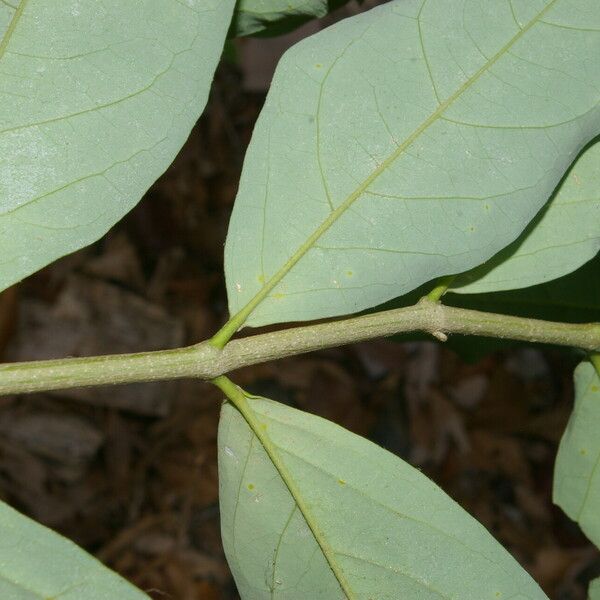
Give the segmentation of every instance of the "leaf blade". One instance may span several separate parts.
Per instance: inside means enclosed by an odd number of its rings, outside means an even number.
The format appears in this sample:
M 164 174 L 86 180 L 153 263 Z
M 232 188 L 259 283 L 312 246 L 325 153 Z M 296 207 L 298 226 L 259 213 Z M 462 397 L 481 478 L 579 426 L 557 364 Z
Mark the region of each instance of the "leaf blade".
M 96 2 L 91 0 L 75 3 L 66 0 L 50 3 L 39 0 L 21 0 L 12 7 L 4 2 L 0 7 L 0 163 L 0 290 L 5 288 L 57 258 L 95 241 L 126 213 L 173 160 L 203 108 L 233 10 L 233 0 L 192 0 L 188 2 L 148 0 Z
M 585 534 L 596 546 L 600 547 L 600 440 L 597 435 L 600 422 L 600 376 L 591 363 L 585 362 L 579 365 L 575 372 L 575 406 L 565 432 L 561 440 L 555 466 L 553 489 L 553 501 L 572 519 L 578 523 Z
M 554 280 L 534 286 L 490 293 L 472 294 L 448 293 L 444 298 L 449 305 L 492 312 L 498 312 L 539 319 L 579 323 L 600 321 L 600 281 L 597 276 L 600 265 L 600 255 L 596 255 L 594 258 L 574 272 Z
M 348 0 L 243 0 L 236 6 L 231 34 L 237 36 L 245 36 L 265 32 L 269 35 L 282 33 L 299 26 L 311 19 L 324 17 L 329 12 L 345 4 Z
M 94 558 L 63 537 L 22 515 L 4 503 L 0 503 L 0 592 L 3 598 L 9 598 L 15 600 L 45 600 L 49 598 L 60 598 L 66 600 L 73 600 L 84 597 L 88 600 L 107 600 L 111 598 L 119 598 L 125 600 L 149 600 L 148 596 L 105 567 Z
M 569 23 L 564 1 L 556 0 L 520 7 L 525 25 L 516 23 L 505 5 L 484 1 L 480 13 L 495 23 L 493 39 L 484 36 L 486 18 L 477 18 L 477 44 L 469 43 L 457 7 L 438 2 L 415 1 L 389 4 L 341 23 L 292 48 L 282 59 L 249 149 L 226 244 L 225 263 L 230 311 L 236 326 L 325 317 L 354 312 L 384 302 L 440 275 L 460 272 L 479 264 L 516 238 L 551 193 L 574 156 L 598 128 L 597 94 L 580 81 L 569 92 L 546 66 L 516 68 L 514 53 L 522 54 L 531 62 L 565 43 L 546 22 Z M 430 40 L 457 38 L 465 47 L 452 48 L 463 62 L 462 71 L 448 64 L 449 51 L 425 54 L 420 24 L 427 25 Z M 588 32 L 568 37 L 575 46 L 596 47 L 600 37 Z M 543 85 L 554 92 L 563 106 L 536 99 L 533 88 Z M 497 83 L 514 72 L 520 86 L 528 78 L 531 89 Z M 598 9 L 589 4 L 591 18 L 599 20 Z M 498 97 L 504 104 L 494 113 L 493 106 Z M 590 72 L 585 58 L 586 72 L 600 78 L 597 68 Z M 576 57 L 567 58 L 575 72 Z
M 284 480 L 238 410 L 228 404 L 224 404 L 219 433 L 220 496 L 222 504 L 222 534 L 227 557 L 244 600 L 277 597 L 294 598 L 398 598 L 415 599 L 456 597 L 481 600 L 501 597 L 546 598 L 541 591 L 502 547 L 479 525 L 424 476 L 389 453 L 327 421 L 261 398 L 247 398 L 261 441 L 267 436 L 292 481 Z M 333 554 L 326 562 L 318 551 L 324 541 Z M 282 546 L 286 553 L 277 569 L 273 568 Z M 342 573 L 343 580 L 336 590 L 333 573 Z M 310 527 L 296 513 L 308 510 Z M 294 502 L 300 494 L 304 508 Z
M 596 142 L 580 156 L 555 194 L 516 241 L 483 265 L 458 277 L 452 285 L 451 291 L 463 294 L 493 292 L 527 287 L 544 283 L 573 272 L 595 256 L 600 249 L 600 163 L 600 142 Z

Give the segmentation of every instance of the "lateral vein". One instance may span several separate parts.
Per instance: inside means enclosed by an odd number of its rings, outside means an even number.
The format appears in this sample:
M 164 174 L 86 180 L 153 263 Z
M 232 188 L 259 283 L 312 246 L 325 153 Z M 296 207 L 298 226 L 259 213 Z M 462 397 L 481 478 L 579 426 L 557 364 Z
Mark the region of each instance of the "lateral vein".
M 16 9 L 5 33 L 0 42 L 0 60 L 2 59 L 5 53 L 9 43 L 16 28 L 20 20 L 28 1 L 29 0 L 20 0 L 20 2 Z

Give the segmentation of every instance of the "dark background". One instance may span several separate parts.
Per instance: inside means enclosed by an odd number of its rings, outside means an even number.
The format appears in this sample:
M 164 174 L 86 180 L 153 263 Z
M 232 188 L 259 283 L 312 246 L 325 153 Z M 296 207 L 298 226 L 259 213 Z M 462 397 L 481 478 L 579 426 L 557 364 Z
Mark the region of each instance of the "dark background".
M 466 363 L 447 348 L 433 342 L 374 341 L 248 368 L 233 374 L 235 381 L 250 390 L 330 419 L 373 440 L 419 467 L 495 535 L 555 600 L 583 600 L 588 580 L 600 572 L 599 555 L 575 526 L 551 503 L 552 469 L 558 443 L 572 406 L 572 372 L 577 357 L 551 349 L 512 347 Z M 157 599 L 210 600 L 238 598 L 220 546 L 216 438 L 221 394 L 203 382 L 181 381 L 0 398 L 0 498 L 79 543 Z M 228 48 L 228 59 L 219 67 L 208 107 L 174 164 L 133 211 L 100 242 L 54 264 L 0 295 L 0 354 L 4 361 L 135 351 L 179 346 L 209 338 L 227 318 L 222 259 L 223 247 L 244 153 L 277 57 L 290 39 L 246 40 Z M 321 26 L 313 23 L 296 37 Z

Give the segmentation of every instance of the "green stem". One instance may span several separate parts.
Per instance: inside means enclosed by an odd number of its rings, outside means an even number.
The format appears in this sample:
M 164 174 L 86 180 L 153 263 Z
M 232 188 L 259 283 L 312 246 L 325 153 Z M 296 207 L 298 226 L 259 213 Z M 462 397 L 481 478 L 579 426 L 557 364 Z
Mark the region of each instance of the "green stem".
M 439 302 L 443 296 L 447 291 L 456 277 L 456 275 L 450 275 L 440 279 L 435 287 L 428 293 L 426 297 L 433 302 Z
M 559 323 L 450 307 L 425 298 L 413 306 L 361 316 L 304 326 L 233 340 L 220 351 L 209 340 L 190 347 L 163 351 L 32 362 L 12 363 L 0 365 L 0 394 L 7 394 L 62 389 L 76 387 L 163 380 L 188 377 L 211 379 L 245 366 L 331 347 L 408 332 L 426 332 L 442 339 L 449 333 L 492 337 L 575 347 L 595 353 L 600 352 L 600 323 L 584 324 Z
M 343 591 L 348 600 L 353 600 L 356 596 L 350 587 L 342 570 L 335 559 L 335 552 L 326 539 L 303 496 L 300 490 L 281 456 L 277 447 L 270 438 L 267 431 L 248 402 L 247 396 L 242 389 L 225 376 L 219 376 L 212 381 L 226 396 L 241 414 L 256 437 L 260 442 L 268 456 L 284 482 L 306 522 L 313 534 Z

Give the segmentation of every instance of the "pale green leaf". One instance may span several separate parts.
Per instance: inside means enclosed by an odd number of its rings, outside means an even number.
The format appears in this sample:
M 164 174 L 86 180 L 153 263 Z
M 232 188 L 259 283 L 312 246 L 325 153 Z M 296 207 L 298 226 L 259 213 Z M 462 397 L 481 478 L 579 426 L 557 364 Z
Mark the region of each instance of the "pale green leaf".
M 600 130 L 600 4 L 595 0 L 537 0 L 533 1 L 467 0 L 398 0 L 337 24 L 293 47 L 282 59 L 250 145 L 228 235 L 225 256 L 230 313 L 240 312 L 250 325 L 325 317 L 359 311 L 404 294 L 435 277 L 467 270 L 484 262 L 518 237 L 549 197 L 578 153 Z
M 549 282 L 525 288 L 492 293 L 470 294 L 455 294 L 452 290 L 443 296 L 443 303 L 450 306 L 537 319 L 555 321 L 579 323 L 600 322 L 600 254 L 597 254 L 593 259 L 574 272 Z M 468 362 L 478 362 L 489 353 L 511 346 L 527 344 L 513 340 L 472 336 L 451 335 L 444 345 L 457 352 L 462 359 Z M 376 311 L 413 305 L 431 290 L 431 283 L 421 287 L 407 295 L 374 309 Z M 391 338 L 401 342 L 419 340 L 430 340 L 431 336 L 427 334 L 404 334 Z
M 570 273 L 591 259 L 600 249 L 600 142 L 595 142 L 576 162 L 554 196 L 530 224 L 518 240 L 500 252 L 485 264 L 457 278 L 452 287 L 452 291 L 460 293 L 477 293 L 520 288 L 543 283 Z
M 460 294 L 448 293 L 444 298 L 444 303 L 454 306 L 548 320 L 572 322 L 600 322 L 600 255 L 596 255 L 594 258 L 574 272 L 549 282 L 529 287 L 492 293 L 470 294 Z
M 585 362 L 578 366 L 575 372 L 575 405 L 564 435 L 561 440 L 555 466 L 553 497 L 554 502 L 563 509 L 570 518 L 577 522 L 590 540 L 600 548 L 600 378 L 591 363 Z
M 132 207 L 172 161 L 204 107 L 213 73 L 222 49 L 233 8 L 234 0 L 40 0 L 18 0 L 0 3 L 0 290 L 56 259 L 99 238 Z
M 332 600 L 346 598 L 354 600 L 437 600 L 441 598 L 468 600 L 547 599 L 541 590 L 490 534 L 424 475 L 390 453 L 328 421 L 264 399 L 247 398 L 254 426 L 279 462 L 278 469 L 237 409 L 228 403 L 223 406 L 219 431 L 219 464 L 222 535 L 225 551 L 243 600 Z
M 265 30 L 271 34 L 275 33 L 279 34 L 294 28 L 313 18 L 318 18 L 322 17 L 339 6 L 344 4 L 349 0 L 239 0 L 236 6 L 232 23 L 231 34 L 239 36 L 251 35 Z
M 148 596 L 137 589 L 65 538 L 25 517 L 4 503 L 0 503 L 0 598 L 6 600 L 149 600 Z
M 444 296 L 444 304 L 460 307 L 537 319 L 578 323 L 600 322 L 600 253 L 582 267 L 566 276 L 541 284 L 529 287 L 492 293 L 470 294 L 459 294 L 449 293 Z M 520 343 L 504 339 L 456 336 L 451 336 L 446 344 L 457 352 L 463 359 L 471 361 L 479 360 L 490 352 Z
M 593 580 L 590 585 L 589 592 L 589 600 L 600 600 L 600 578 Z

